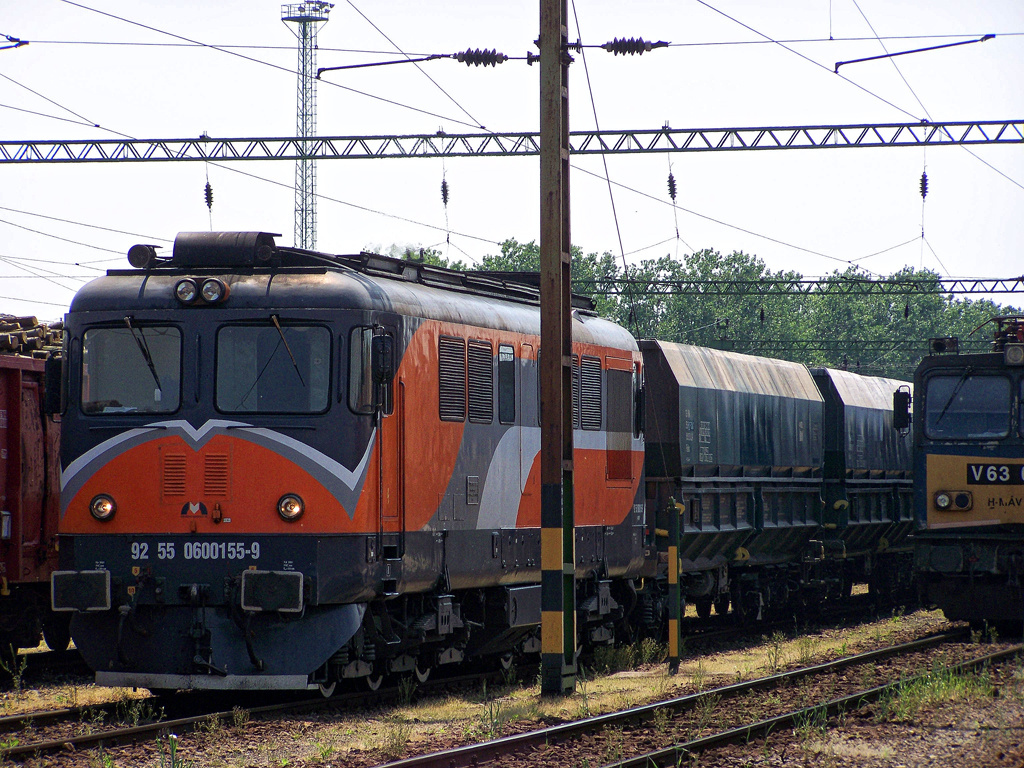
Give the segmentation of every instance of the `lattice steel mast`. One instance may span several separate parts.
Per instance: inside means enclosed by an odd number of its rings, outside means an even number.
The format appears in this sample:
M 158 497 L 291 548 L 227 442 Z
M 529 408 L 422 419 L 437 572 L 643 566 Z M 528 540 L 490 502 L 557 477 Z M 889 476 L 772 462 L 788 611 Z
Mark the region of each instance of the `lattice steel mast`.
M 329 12 L 334 5 L 323 0 L 305 0 L 301 3 L 282 5 L 281 14 L 282 21 L 294 23 L 297 28 L 293 30 L 298 42 L 296 141 L 297 155 L 295 177 L 295 213 L 294 246 L 306 249 L 316 249 L 316 166 L 311 139 L 316 136 L 316 55 L 318 26 L 327 21 Z

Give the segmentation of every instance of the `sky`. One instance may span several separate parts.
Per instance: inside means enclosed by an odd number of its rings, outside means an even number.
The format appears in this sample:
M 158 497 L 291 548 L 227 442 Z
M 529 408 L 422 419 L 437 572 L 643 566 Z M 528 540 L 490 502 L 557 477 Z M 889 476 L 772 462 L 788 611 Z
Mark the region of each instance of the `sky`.
M 570 38 L 591 46 L 630 36 L 672 45 L 630 58 L 587 47 L 569 68 L 571 130 L 745 127 L 1024 119 L 1024 4 L 1017 0 L 660 0 L 570 0 Z M 679 260 L 702 248 L 756 255 L 771 269 L 816 277 L 857 265 L 871 275 L 887 275 L 907 266 L 953 277 L 1007 278 L 1024 274 L 1024 143 L 973 147 L 881 148 L 574 156 L 571 182 L 572 241 L 586 252 L 611 252 L 628 264 L 669 255 Z M 281 21 L 281 4 L 258 0 L 4 1 L 0 3 L 0 35 L 29 41 L 29 45 L 0 51 L 0 140 L 238 138 L 295 136 L 298 55 L 294 26 Z M 108 268 L 127 268 L 127 249 L 140 241 L 170 248 L 177 231 L 226 230 L 279 232 L 278 244 L 292 245 L 294 228 L 294 161 L 220 163 L 0 164 L 0 313 L 59 319 L 79 287 Z M 322 136 L 539 131 L 539 67 L 523 60 L 538 36 L 538 1 L 340 0 L 318 31 L 318 67 L 369 63 L 482 48 L 513 57 L 498 67 L 469 67 L 451 59 L 325 73 L 317 88 L 317 133 Z M 470 264 L 498 251 L 501 240 L 539 240 L 539 158 L 450 158 L 322 159 L 317 165 L 317 249 L 331 254 L 425 246 Z M 996 34 L 986 42 L 843 66 L 836 75 L 835 62 L 978 38 Z M 678 184 L 675 205 L 667 194 L 669 172 Z M 207 180 L 215 194 L 211 211 L 203 198 Z M 923 202 L 918 187 L 925 170 L 930 188 Z M 1024 304 L 1017 295 L 991 297 L 1001 303 Z M 441 201 L 442 180 L 449 186 L 448 205 Z

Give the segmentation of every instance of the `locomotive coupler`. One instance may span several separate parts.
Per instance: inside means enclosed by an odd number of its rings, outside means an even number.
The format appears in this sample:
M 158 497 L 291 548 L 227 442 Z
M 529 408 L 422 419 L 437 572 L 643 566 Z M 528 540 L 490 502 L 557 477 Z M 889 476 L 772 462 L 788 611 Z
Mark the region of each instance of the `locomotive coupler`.
M 193 642 L 194 649 L 193 664 L 206 672 L 220 676 L 226 676 L 226 672 L 213 664 L 212 641 L 212 633 L 206 625 L 206 602 L 209 591 L 209 585 L 195 583 L 180 585 L 179 590 L 183 597 L 187 597 L 193 613 L 192 623 L 189 630 L 189 636 Z

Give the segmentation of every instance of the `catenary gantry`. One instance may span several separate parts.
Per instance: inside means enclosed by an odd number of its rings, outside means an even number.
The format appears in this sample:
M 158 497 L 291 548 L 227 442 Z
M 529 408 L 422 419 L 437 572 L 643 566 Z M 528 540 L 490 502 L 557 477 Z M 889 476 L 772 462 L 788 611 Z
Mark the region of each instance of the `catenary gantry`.
M 440 131 L 433 134 L 394 135 L 257 138 L 210 138 L 81 140 L 29 140 L 0 142 L 0 164 L 36 163 L 291 160 L 310 157 L 322 160 L 424 157 L 489 156 L 536 156 L 540 150 L 539 134 L 487 132 L 453 134 Z M 606 154 L 882 147 L 1007 144 L 1024 144 L 1024 120 L 937 122 L 735 128 L 626 130 L 578 131 L 570 133 L 571 154 Z

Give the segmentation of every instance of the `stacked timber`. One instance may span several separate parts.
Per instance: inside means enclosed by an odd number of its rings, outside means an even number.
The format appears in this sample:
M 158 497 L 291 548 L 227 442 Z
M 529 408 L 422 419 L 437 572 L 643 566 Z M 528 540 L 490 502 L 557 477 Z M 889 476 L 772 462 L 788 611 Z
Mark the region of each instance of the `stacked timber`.
M 13 354 L 41 358 L 45 358 L 60 352 L 63 339 L 63 322 L 42 323 L 34 316 L 21 317 L 0 314 L 0 354 Z

